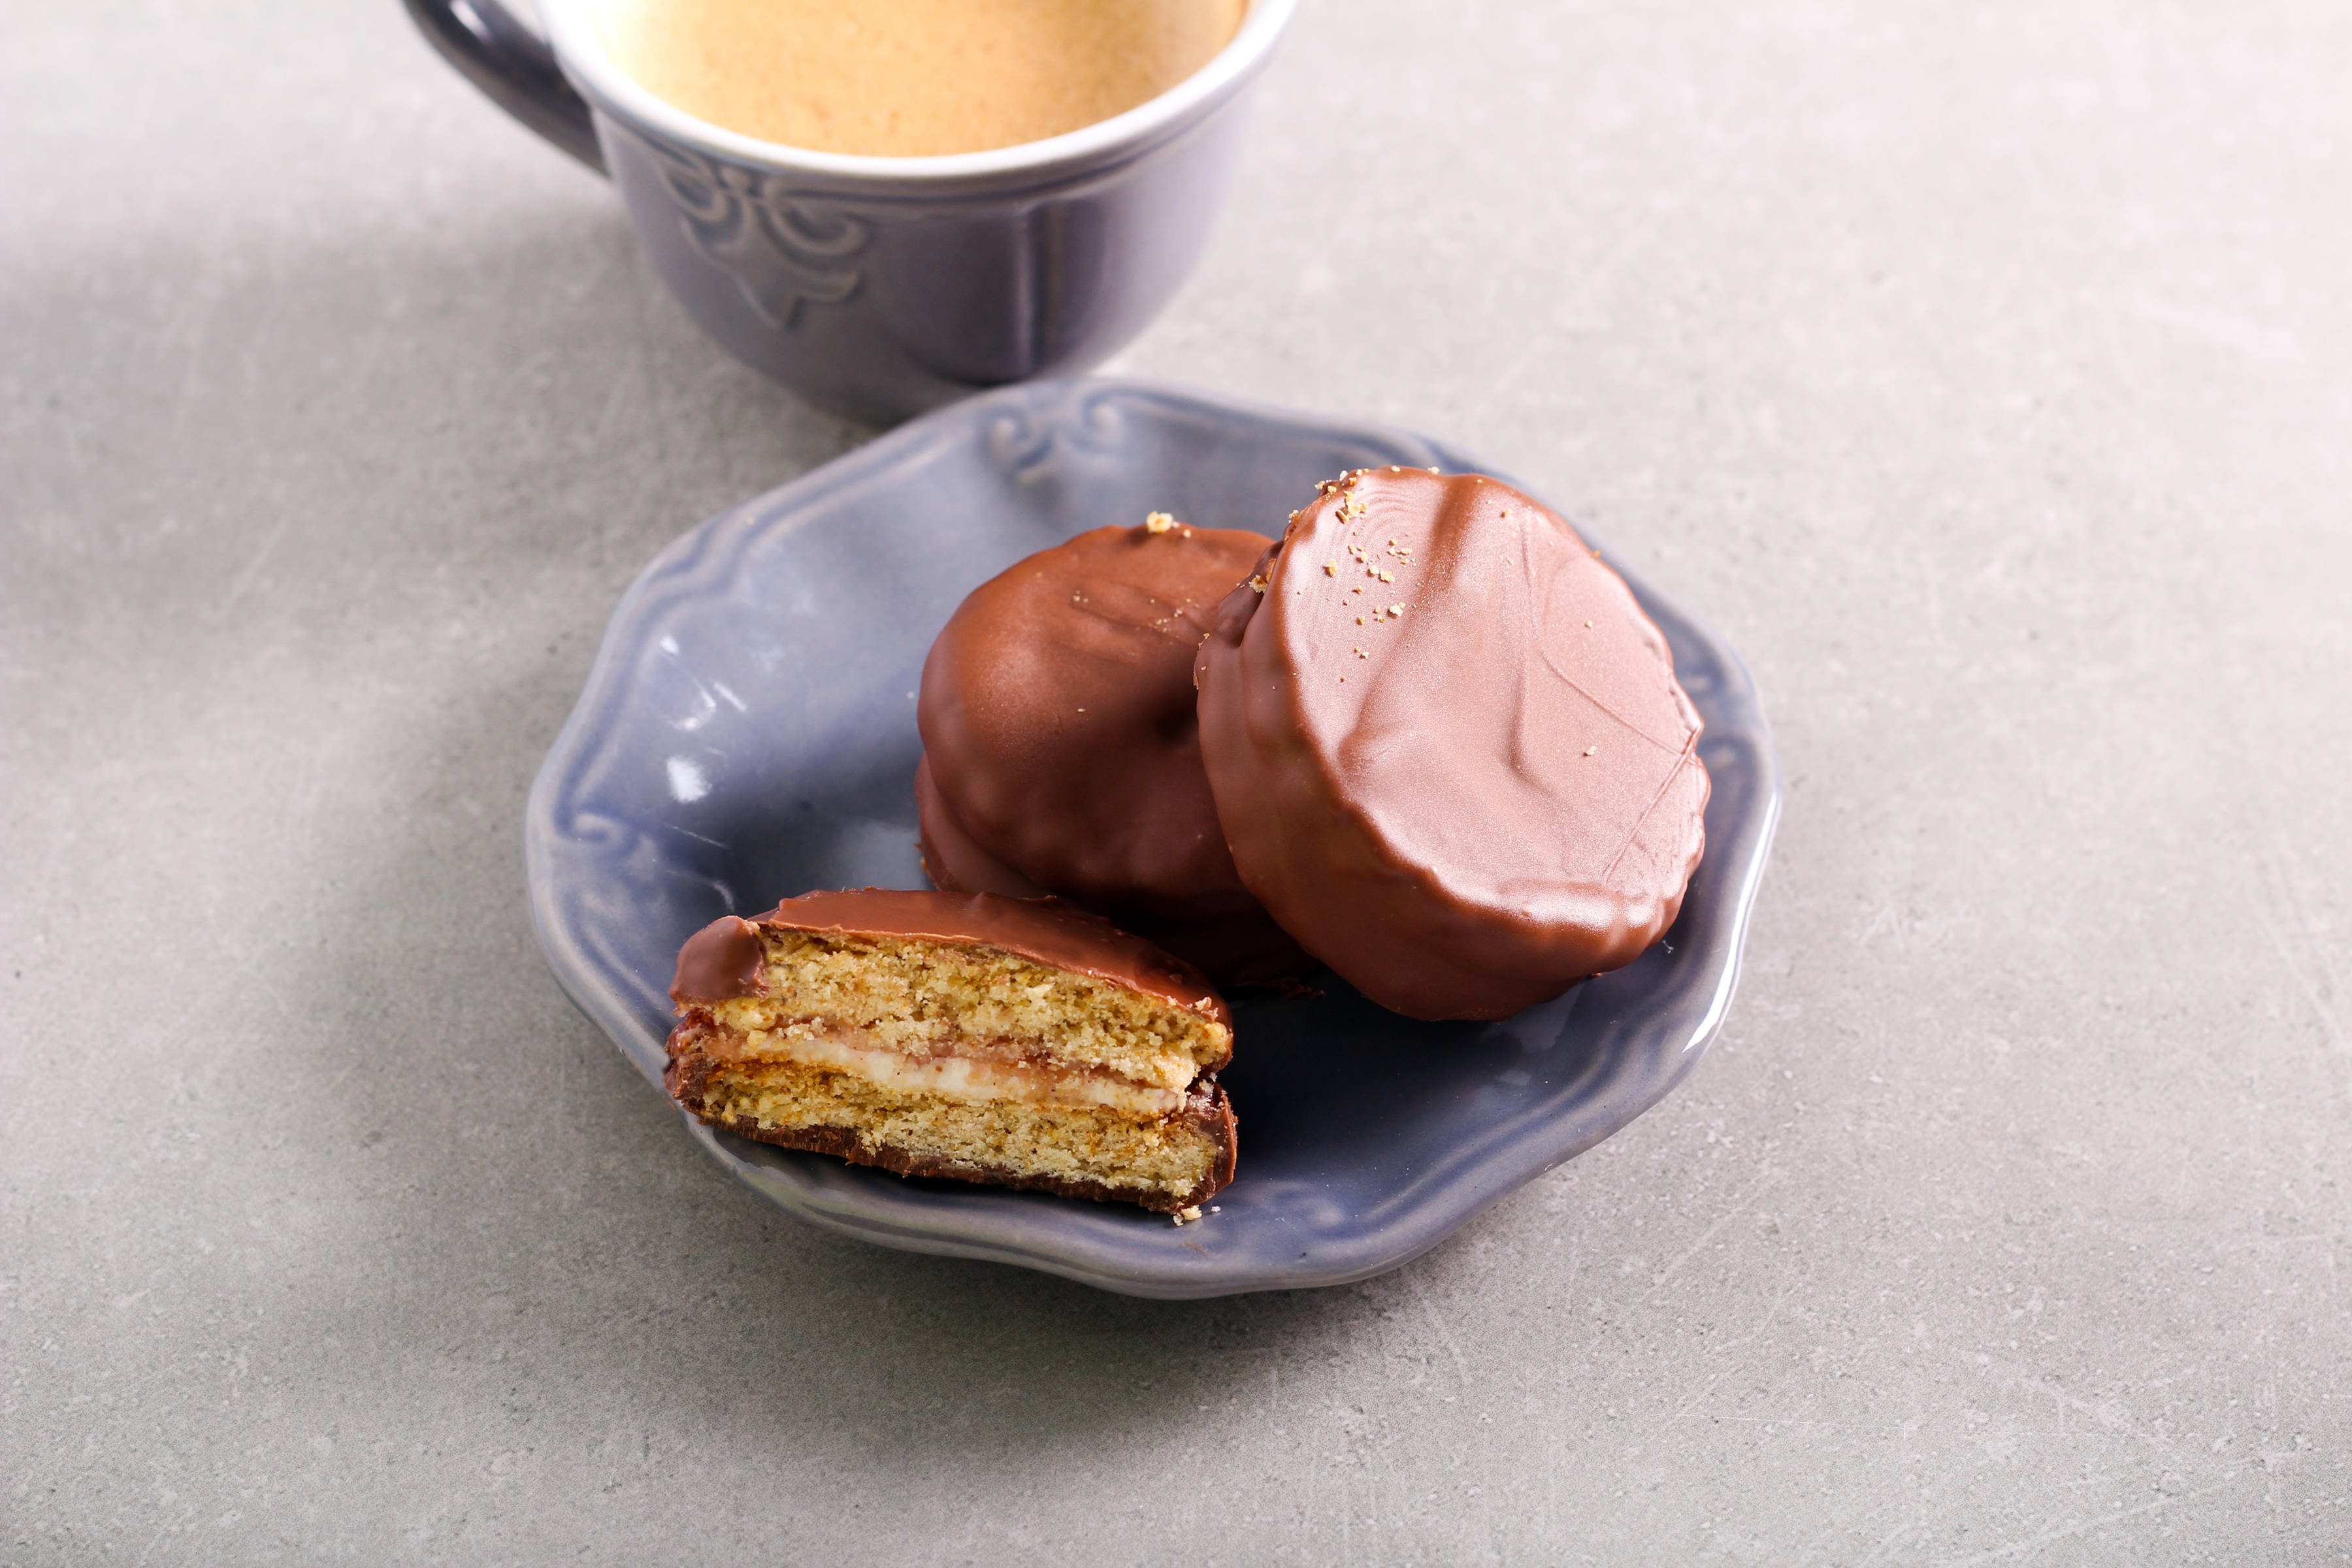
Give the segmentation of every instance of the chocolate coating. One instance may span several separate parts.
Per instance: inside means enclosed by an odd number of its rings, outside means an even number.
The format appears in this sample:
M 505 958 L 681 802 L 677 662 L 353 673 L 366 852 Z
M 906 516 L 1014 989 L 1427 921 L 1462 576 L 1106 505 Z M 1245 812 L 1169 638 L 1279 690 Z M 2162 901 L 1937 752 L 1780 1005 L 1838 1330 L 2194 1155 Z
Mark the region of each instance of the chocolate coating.
M 990 947 L 1053 968 L 1073 971 L 1153 996 L 1231 1028 L 1232 1017 L 1223 999 L 1197 968 L 1097 916 L 1054 899 L 1015 900 L 987 893 L 971 894 L 871 889 L 813 892 L 788 900 L 754 921 L 722 916 L 690 937 L 680 951 L 671 997 L 682 1006 L 758 994 L 761 974 L 760 929 L 920 940 L 956 945 Z
M 1046 890 L 1000 860 L 971 837 L 946 805 L 932 776 L 929 753 L 919 761 L 914 782 L 919 827 L 919 848 L 925 874 L 942 890 L 970 893 L 987 892 L 1018 900 L 1049 896 Z
M 1423 1019 L 1504 1017 L 1632 961 L 1671 925 L 1703 848 L 1708 780 L 1696 752 L 1701 720 L 1675 681 L 1667 645 L 1622 584 L 1556 514 L 1507 486 L 1484 477 L 1376 468 L 1324 487 L 1260 566 L 1264 593 L 1245 584 L 1228 596 L 1197 661 L 1202 754 L 1239 875 L 1283 926 L 1370 998 Z
M 917 718 L 927 752 L 917 787 L 926 869 L 942 888 L 1023 896 L 1045 890 L 1083 904 L 1202 963 L 1223 981 L 1269 981 L 1303 974 L 1313 963 L 1262 910 L 1234 868 L 1200 757 L 1192 660 L 1222 597 L 1247 576 L 1267 542 L 1256 533 L 1164 523 L 1163 527 L 1098 528 L 1020 562 L 971 594 L 935 640 L 923 671 Z

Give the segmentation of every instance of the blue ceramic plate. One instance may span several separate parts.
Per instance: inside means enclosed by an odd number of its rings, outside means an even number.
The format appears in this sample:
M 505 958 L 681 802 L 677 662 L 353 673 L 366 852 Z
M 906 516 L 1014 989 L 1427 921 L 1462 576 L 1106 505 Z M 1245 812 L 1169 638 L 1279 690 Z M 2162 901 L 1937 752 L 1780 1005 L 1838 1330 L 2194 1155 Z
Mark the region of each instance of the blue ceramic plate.
M 675 953 L 686 936 L 724 912 L 753 913 L 813 887 L 925 887 L 914 846 L 917 676 L 934 634 L 969 590 L 1018 559 L 1085 529 L 1165 510 L 1196 524 L 1267 529 L 1342 468 L 1388 463 L 1480 470 L 1465 452 L 1390 429 L 1297 416 L 1129 382 L 1079 380 L 1015 385 L 937 411 L 685 535 L 648 566 L 617 607 L 579 703 L 536 778 L 523 830 L 530 895 L 539 938 L 560 983 L 651 1081 L 659 1083 Z M 1634 964 L 1501 1024 L 1423 1025 L 1384 1012 L 1327 974 L 1320 1000 L 1240 1000 L 1235 1061 L 1223 1076 L 1242 1124 L 1239 1176 L 1203 1223 L 1180 1227 L 1135 1208 L 898 1176 L 688 1126 L 717 1160 L 777 1206 L 810 1222 L 894 1247 L 1016 1263 L 1136 1296 L 1187 1298 L 1355 1281 L 1412 1259 L 1504 1195 L 1620 1129 L 1669 1091 L 1700 1058 L 1723 1020 L 1780 802 L 1775 762 L 1751 681 L 1731 649 L 1629 575 L 1706 724 L 1701 752 L 1713 779 L 1706 854 L 1675 930 Z

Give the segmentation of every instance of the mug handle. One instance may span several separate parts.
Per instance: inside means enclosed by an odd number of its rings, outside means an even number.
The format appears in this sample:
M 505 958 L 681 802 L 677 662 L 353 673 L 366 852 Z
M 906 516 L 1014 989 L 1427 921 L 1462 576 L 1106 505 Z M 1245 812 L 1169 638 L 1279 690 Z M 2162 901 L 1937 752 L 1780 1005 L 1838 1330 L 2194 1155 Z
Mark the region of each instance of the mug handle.
M 607 174 L 586 101 L 563 79 L 550 44 L 517 19 L 499 0 L 403 0 L 408 14 L 434 48 L 478 88 L 522 123 L 599 174 Z

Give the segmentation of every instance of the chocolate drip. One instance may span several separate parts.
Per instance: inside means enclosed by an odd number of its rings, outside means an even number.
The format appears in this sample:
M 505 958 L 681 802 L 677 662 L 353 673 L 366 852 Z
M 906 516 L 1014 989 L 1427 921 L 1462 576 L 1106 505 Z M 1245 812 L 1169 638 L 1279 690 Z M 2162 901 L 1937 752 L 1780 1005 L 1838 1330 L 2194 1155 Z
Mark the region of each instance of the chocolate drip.
M 762 994 L 765 952 L 756 925 L 737 916 L 725 916 L 697 931 L 681 948 L 670 995 L 674 1002 L 683 1004 Z

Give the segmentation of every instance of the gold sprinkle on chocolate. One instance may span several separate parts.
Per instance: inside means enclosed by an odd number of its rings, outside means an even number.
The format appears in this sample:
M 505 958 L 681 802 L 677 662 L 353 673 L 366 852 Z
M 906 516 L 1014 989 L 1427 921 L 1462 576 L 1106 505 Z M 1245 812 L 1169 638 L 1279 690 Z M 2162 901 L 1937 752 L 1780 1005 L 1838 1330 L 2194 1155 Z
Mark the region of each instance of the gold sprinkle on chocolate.
M 1145 525 L 1150 533 L 1157 534 L 1166 533 L 1177 526 L 1176 521 L 1171 514 L 1164 511 L 1152 511 L 1147 515 Z

